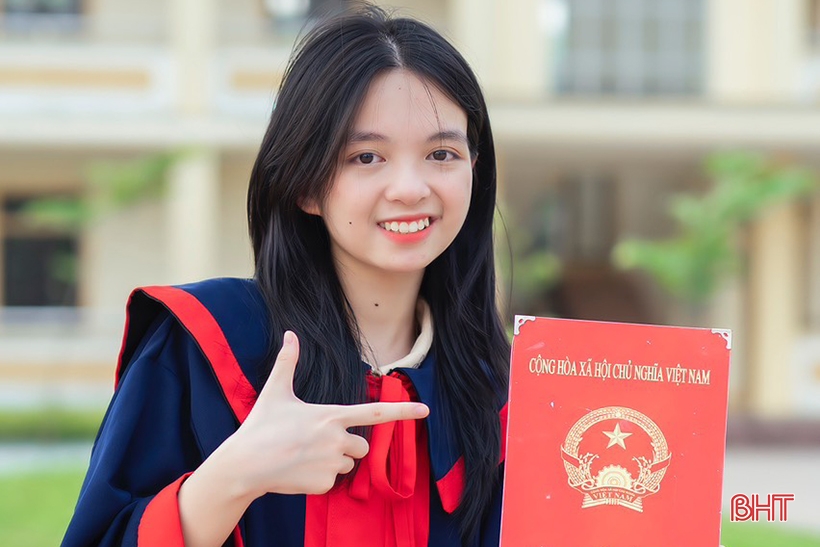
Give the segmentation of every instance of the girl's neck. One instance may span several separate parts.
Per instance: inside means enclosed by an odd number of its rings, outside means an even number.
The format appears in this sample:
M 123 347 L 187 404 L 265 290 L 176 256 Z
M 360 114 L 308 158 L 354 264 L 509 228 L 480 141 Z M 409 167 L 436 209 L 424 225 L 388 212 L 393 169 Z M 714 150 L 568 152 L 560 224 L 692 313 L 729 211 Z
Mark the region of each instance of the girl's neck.
M 416 308 L 423 272 L 398 273 L 391 275 L 381 273 L 369 275 L 365 272 L 347 273 L 340 269 L 339 274 L 341 284 L 358 324 L 365 361 L 372 365 L 378 366 L 391 363 L 409 354 L 417 335 Z

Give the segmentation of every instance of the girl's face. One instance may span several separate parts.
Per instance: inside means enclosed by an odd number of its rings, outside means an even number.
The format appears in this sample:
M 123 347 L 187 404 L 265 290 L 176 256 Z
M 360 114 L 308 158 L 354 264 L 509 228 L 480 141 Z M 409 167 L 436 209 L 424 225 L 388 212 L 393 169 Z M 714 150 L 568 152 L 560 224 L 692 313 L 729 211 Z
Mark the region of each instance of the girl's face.
M 461 108 L 433 86 L 427 85 L 412 73 L 404 70 L 392 70 L 377 77 L 371 84 L 355 120 L 329 193 L 324 203 L 307 205 L 305 211 L 322 216 L 331 238 L 331 249 L 338 268 L 348 274 L 375 272 L 421 272 L 450 245 L 463 225 L 469 208 L 472 184 L 472 162 L 466 135 L 468 118 Z

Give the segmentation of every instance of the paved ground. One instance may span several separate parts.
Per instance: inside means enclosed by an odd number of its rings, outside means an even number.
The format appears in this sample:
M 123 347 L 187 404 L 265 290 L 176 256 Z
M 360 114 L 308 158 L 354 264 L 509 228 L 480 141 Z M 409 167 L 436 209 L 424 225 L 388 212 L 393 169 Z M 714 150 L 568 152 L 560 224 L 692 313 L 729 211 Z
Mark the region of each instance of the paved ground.
M 0 409 L 37 409 L 47 407 L 77 409 L 105 409 L 112 396 L 114 381 L 110 380 L 91 383 L 82 381 L 72 382 L 32 382 L 10 381 L 0 378 Z
M 91 450 L 91 444 L 86 442 L 64 443 L 52 445 L 46 445 L 31 443 L 0 444 L 0 474 L 7 474 L 22 473 L 44 469 L 65 468 L 82 468 L 87 467 Z
M 727 516 L 729 501 L 734 494 L 742 493 L 748 495 L 756 493 L 762 495 L 780 493 L 796 495 L 794 501 L 788 503 L 788 526 L 810 530 L 820 535 L 820 447 L 812 448 L 731 448 L 727 453 L 724 481 L 724 505 Z

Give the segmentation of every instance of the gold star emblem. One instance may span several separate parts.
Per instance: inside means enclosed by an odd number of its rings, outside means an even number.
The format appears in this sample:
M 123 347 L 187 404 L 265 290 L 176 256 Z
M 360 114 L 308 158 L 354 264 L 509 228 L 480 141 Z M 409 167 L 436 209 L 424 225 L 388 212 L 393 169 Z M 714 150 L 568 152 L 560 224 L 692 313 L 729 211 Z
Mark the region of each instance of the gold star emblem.
M 621 432 L 619 423 L 617 424 L 612 432 L 602 432 L 609 438 L 609 442 L 606 448 L 609 448 L 617 444 L 618 445 L 625 449 L 624 439 L 632 435 L 632 433 L 627 433 Z

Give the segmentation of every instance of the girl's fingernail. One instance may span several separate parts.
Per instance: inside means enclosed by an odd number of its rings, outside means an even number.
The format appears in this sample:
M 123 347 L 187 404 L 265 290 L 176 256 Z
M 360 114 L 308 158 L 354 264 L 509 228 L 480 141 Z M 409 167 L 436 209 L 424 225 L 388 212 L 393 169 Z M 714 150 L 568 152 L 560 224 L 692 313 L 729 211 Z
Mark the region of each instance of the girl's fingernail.
M 294 342 L 295 336 L 293 332 L 288 330 L 284 334 L 284 345 L 288 346 L 293 344 Z
M 419 405 L 415 410 L 415 414 L 420 417 L 424 417 L 428 415 L 429 411 L 428 407 L 424 405 Z

